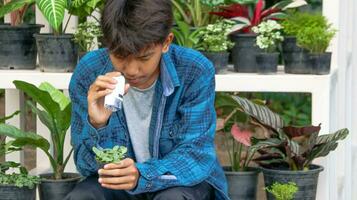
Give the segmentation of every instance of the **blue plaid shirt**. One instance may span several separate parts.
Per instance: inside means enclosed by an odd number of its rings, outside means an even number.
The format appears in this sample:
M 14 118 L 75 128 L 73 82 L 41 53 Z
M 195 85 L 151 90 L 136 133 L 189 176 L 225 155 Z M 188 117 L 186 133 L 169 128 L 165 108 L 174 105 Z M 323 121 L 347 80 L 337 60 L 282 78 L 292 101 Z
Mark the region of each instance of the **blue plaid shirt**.
M 149 133 L 149 146 L 151 159 L 143 163 L 135 163 L 141 175 L 136 188 L 127 192 L 134 194 L 157 191 L 176 186 L 191 186 L 206 181 L 214 187 L 216 199 L 229 199 L 227 195 L 227 186 L 224 173 L 217 159 L 214 144 L 216 121 L 216 115 L 214 107 L 215 89 L 215 70 L 210 61 L 196 51 L 171 44 L 169 51 L 161 56 L 160 75 L 156 83 L 152 116 Z M 98 76 L 114 70 L 106 49 L 101 49 L 89 53 L 79 62 L 71 79 L 69 90 L 73 106 L 72 110 L 71 133 L 72 144 L 74 148 L 74 158 L 78 171 L 84 176 L 96 175 L 98 168 L 92 150 L 93 145 L 109 149 L 115 145 L 122 145 L 128 148 L 127 156 L 135 160 L 135 157 L 129 136 L 127 125 L 123 110 L 116 112 L 112 114 L 106 127 L 96 129 L 88 122 L 87 101 L 87 92 L 90 86 Z

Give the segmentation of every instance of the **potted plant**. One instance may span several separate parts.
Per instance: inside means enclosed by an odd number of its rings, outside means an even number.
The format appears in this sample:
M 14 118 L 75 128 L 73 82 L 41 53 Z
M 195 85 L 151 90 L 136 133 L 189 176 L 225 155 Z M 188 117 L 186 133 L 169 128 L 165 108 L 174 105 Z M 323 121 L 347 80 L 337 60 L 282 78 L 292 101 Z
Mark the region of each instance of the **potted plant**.
M 201 51 L 208 59 L 212 61 L 216 69 L 216 73 L 218 73 L 227 67 L 228 64 L 229 54 L 228 50 L 233 47 L 234 43 L 231 42 L 228 38 L 228 34 L 234 22 L 227 20 L 222 20 L 212 24 L 208 25 L 202 29 L 199 33 L 200 40 L 199 41 L 196 49 Z
M 296 184 L 297 183 L 291 182 L 284 184 L 276 182 L 277 183 L 275 183 L 269 187 L 265 188 L 265 190 L 269 193 L 268 198 L 268 200 L 293 200 L 294 198 L 295 193 L 298 191 L 298 188 Z
M 71 113 L 71 104 L 70 99 L 61 92 L 48 83 L 44 82 L 38 87 L 22 81 L 14 81 L 16 88 L 32 98 L 34 102 L 36 102 L 38 106 L 30 101 L 27 102 L 33 112 L 37 114 L 42 123 L 46 125 L 50 131 L 52 147 L 50 151 L 50 142 L 41 136 L 30 132 L 25 132 L 13 126 L 4 124 L 0 126 L 0 134 L 5 135 L 19 141 L 16 146 L 20 147 L 24 145 L 28 145 L 39 148 L 45 153 L 49 160 L 53 171 L 52 173 L 40 174 L 41 179 L 41 183 L 39 186 L 39 194 L 41 199 L 62 200 L 74 187 L 81 177 L 76 173 L 64 173 L 65 167 L 73 151 L 73 148 L 68 155 L 64 156 L 64 143 L 67 131 L 70 125 Z
M 256 149 L 261 154 L 253 160 L 260 165 L 263 172 L 266 188 L 277 182 L 282 183 L 295 182 L 299 189 L 295 196 L 294 200 L 315 200 L 318 177 L 319 173 L 323 170 L 322 166 L 311 164 L 315 158 L 327 156 L 329 152 L 337 149 L 338 141 L 346 138 L 349 131 L 346 129 L 339 130 L 334 133 L 319 136 L 320 126 L 306 126 L 302 127 L 284 126 L 284 123 L 275 123 L 281 119 L 278 114 L 273 118 L 269 115 L 263 115 L 260 118 L 254 117 L 256 124 L 269 132 L 269 138 L 251 146 L 252 149 Z M 265 114 L 269 109 L 263 106 L 257 107 L 252 106 L 253 102 L 249 104 L 246 99 L 236 96 L 230 97 L 241 106 L 246 114 L 253 117 L 260 113 Z
M 112 163 L 118 163 L 125 158 L 125 155 L 127 151 L 127 148 L 124 146 L 117 146 L 117 145 L 112 148 L 108 149 L 106 149 L 94 147 L 92 149 L 95 154 L 95 158 L 100 168 L 103 168 L 105 164 Z
M 286 17 L 285 11 L 290 8 L 296 8 L 306 4 L 305 0 L 285 0 L 281 1 L 269 8 L 264 9 L 265 1 L 263 0 L 226 0 L 226 3 L 230 3 L 230 5 L 220 7 L 221 11 L 217 12 L 210 12 L 213 14 L 236 21 L 237 24 L 232 28 L 231 38 L 235 43 L 232 53 L 233 62 L 235 70 L 239 72 L 253 73 L 257 71 L 256 54 L 262 51 L 256 46 L 256 35 L 251 31 L 252 27 L 259 25 L 262 21 L 266 21 L 268 19 L 282 19 Z
M 28 24 L 24 22 L 24 17 L 27 10 L 32 7 L 28 4 L 22 4 L 17 0 L 11 1 L 4 1 L 7 3 L 4 5 L 0 5 L 0 19 L 7 14 L 10 14 L 11 24 L 0 24 L 0 44 L 2 45 L 2 49 L 0 51 L 0 69 L 36 69 L 36 61 L 37 51 L 35 39 L 32 34 L 39 33 L 43 25 L 33 24 Z M 22 2 L 32 2 L 30 0 Z
M 336 30 L 332 28 L 332 24 L 328 23 L 327 19 L 321 15 L 315 15 L 314 17 L 318 18 L 321 24 L 311 24 L 311 26 L 306 26 L 302 29 L 298 31 L 297 37 L 297 41 L 300 46 L 309 51 L 308 56 L 308 64 L 311 68 L 313 74 L 324 75 L 330 73 L 331 57 L 332 52 L 326 52 L 329 45 L 336 32 Z
M 267 109 L 264 110 L 267 112 L 255 113 L 257 115 L 247 115 L 242 105 L 248 105 L 253 114 L 254 110 L 263 109 L 260 105 L 254 104 L 247 100 L 243 99 L 242 100 L 241 104 L 237 103 L 231 96 L 223 93 L 218 93 L 216 97 L 215 106 L 218 114 L 217 125 L 217 132 L 224 135 L 224 145 L 228 153 L 231 166 L 227 167 L 224 167 L 226 176 L 228 183 L 228 193 L 231 199 L 236 200 L 255 200 L 256 198 L 258 175 L 260 171 L 259 169 L 252 167 L 251 162 L 254 158 L 258 150 L 257 146 L 262 145 L 263 147 L 262 141 L 264 144 L 264 139 L 269 138 L 264 131 L 258 131 L 259 127 L 256 126 L 255 118 L 264 119 L 265 116 L 275 120 L 277 126 L 281 126 L 282 120 L 274 113 Z M 230 135 L 225 133 L 230 132 Z
M 279 59 L 279 53 L 277 48 L 284 39 L 280 31 L 282 26 L 275 21 L 269 20 L 261 23 L 257 26 L 252 28 L 253 32 L 254 32 L 258 35 L 256 41 L 257 46 L 264 51 L 264 53 L 260 53 L 256 55 L 256 61 L 258 65 L 257 68 L 257 72 L 263 74 L 272 73 L 276 73 Z
M 78 52 L 79 59 L 83 56 L 88 52 L 92 50 L 94 50 L 96 43 L 95 39 L 103 36 L 100 26 L 97 23 L 93 22 L 85 22 L 78 25 L 78 28 L 74 34 L 74 39 L 75 43 L 79 46 L 79 54 Z M 98 45 L 101 45 L 100 41 L 98 41 Z
M 0 162 L 0 199 L 7 200 L 35 200 L 36 196 L 36 187 L 40 182 L 40 178 L 37 176 L 33 176 L 29 175 L 27 169 L 22 166 L 18 163 L 10 161 Z M 2 157 L 13 152 L 19 151 L 23 149 L 12 145 L 20 141 L 9 141 L 6 143 L 0 140 L 0 157 Z M 4 123 L 7 120 L 20 113 L 17 111 L 9 116 L 0 119 L 0 125 Z M 11 173 L 8 172 L 11 171 Z

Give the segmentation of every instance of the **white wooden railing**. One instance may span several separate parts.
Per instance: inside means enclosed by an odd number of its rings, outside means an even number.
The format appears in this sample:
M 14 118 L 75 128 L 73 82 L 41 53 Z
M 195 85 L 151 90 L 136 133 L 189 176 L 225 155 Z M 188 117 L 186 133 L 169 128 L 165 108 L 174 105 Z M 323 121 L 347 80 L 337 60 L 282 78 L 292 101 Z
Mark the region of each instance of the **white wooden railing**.
M 314 125 L 322 123 L 322 133 L 328 133 L 344 127 L 351 128 L 351 136 L 343 143 L 339 147 L 337 151 L 331 154 L 326 158 L 316 161 L 326 167 L 320 176 L 317 200 L 350 200 L 357 199 L 357 147 L 356 136 L 352 133 L 357 131 L 357 69 L 352 65 L 357 65 L 357 40 L 353 33 L 357 34 L 357 21 L 350 20 L 357 10 L 357 2 L 350 0 L 339 1 L 333 0 L 323 0 L 323 13 L 339 30 L 338 34 L 330 48 L 334 52 L 332 62 L 332 74 L 323 76 L 309 75 L 289 75 L 280 73 L 275 75 L 265 75 L 232 73 L 216 76 L 216 91 L 281 92 L 303 92 L 312 94 L 312 121 Z M 59 89 L 63 89 L 66 95 L 71 73 L 43 73 L 37 70 L 26 71 L 22 70 L 13 71 L 7 70 L 0 70 L 0 88 L 5 89 L 5 111 L 7 115 L 14 111 L 23 109 L 23 99 L 12 83 L 13 80 L 23 80 L 38 85 L 44 81 L 49 82 Z M 36 173 L 50 170 L 50 165 L 45 155 L 41 152 L 37 151 Z M 36 22 L 45 25 L 41 32 L 47 32 L 51 31 L 42 14 L 36 8 Z M 37 118 L 37 133 L 49 139 L 49 133 L 46 127 Z M 19 127 L 24 127 L 21 114 L 6 122 Z M 77 17 L 71 17 L 67 33 L 73 33 L 77 25 Z M 23 161 L 23 153 L 14 153 L 7 156 L 6 160 Z M 75 167 L 72 158 L 66 167 L 66 172 L 75 172 Z M 68 133 L 65 151 L 68 152 L 70 148 L 70 138 Z M 65 20 L 69 17 L 66 13 Z M 9 21 L 8 16 L 5 21 Z

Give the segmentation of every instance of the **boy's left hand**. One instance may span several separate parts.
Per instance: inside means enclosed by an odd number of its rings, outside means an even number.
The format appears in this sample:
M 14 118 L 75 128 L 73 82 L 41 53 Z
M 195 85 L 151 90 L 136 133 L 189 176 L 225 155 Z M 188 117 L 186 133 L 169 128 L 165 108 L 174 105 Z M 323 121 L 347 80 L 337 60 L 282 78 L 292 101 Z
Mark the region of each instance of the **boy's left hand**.
M 109 189 L 120 190 L 130 190 L 135 188 L 137 184 L 140 175 L 138 170 L 135 165 L 135 163 L 132 159 L 128 158 L 127 158 L 123 160 L 118 164 L 110 163 L 112 164 L 106 164 L 103 169 L 98 170 L 99 178 L 98 182 L 104 187 Z

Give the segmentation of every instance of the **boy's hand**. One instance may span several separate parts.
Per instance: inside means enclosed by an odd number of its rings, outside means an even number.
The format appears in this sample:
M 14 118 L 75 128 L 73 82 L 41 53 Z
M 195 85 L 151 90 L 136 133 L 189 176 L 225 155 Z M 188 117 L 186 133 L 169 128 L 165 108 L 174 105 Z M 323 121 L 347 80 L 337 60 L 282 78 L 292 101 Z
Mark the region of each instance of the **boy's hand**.
M 115 84 L 118 82 L 112 77 L 116 77 L 121 76 L 121 72 L 111 72 L 104 75 L 98 76 L 94 83 L 90 86 L 87 99 L 88 101 L 88 113 L 90 122 L 95 128 L 99 128 L 104 126 L 106 125 L 108 120 L 112 113 L 113 112 L 109 110 L 104 107 L 104 100 L 105 96 L 109 94 L 115 89 Z M 125 88 L 125 93 L 128 91 L 129 87 L 128 83 Z
M 140 176 L 138 169 L 137 169 L 133 160 L 129 158 L 127 158 L 123 160 L 118 164 L 113 163 L 105 165 L 103 169 L 98 170 L 99 177 L 100 177 L 98 181 L 102 186 L 103 187 L 110 189 L 119 190 L 130 190 L 135 188 L 137 184 L 138 180 Z

